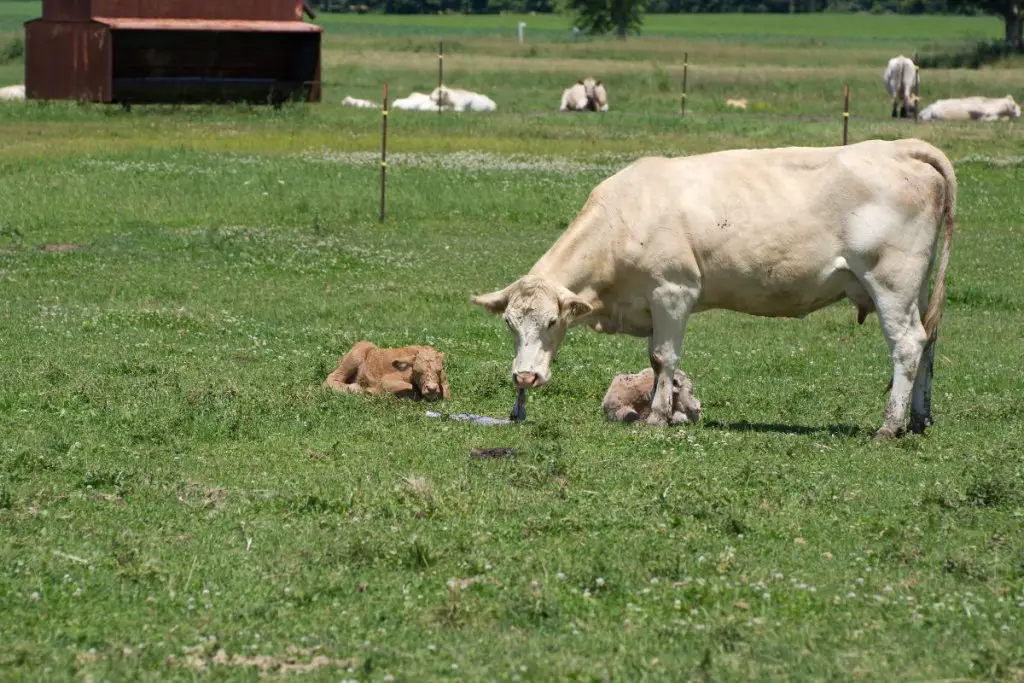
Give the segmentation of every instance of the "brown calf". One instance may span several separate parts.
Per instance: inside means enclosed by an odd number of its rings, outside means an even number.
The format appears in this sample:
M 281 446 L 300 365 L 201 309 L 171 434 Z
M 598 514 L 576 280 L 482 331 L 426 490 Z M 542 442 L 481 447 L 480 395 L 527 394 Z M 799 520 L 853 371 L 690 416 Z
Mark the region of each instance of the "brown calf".
M 380 349 L 370 342 L 364 340 L 356 343 L 348 353 L 340 359 L 337 367 L 322 384 L 339 392 L 376 394 L 391 393 L 403 398 L 436 400 L 450 398 L 450 390 L 444 368 L 445 355 L 429 346 L 417 345 L 391 349 Z

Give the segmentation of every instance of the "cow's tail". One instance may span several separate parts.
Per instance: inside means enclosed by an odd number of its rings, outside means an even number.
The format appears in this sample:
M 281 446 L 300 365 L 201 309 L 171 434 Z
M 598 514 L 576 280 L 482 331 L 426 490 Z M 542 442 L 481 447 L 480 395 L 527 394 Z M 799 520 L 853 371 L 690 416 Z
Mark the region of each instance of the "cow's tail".
M 938 265 L 933 289 L 930 296 L 927 308 L 923 316 L 923 324 L 927 337 L 927 346 L 934 343 L 942 313 L 946 293 L 945 280 L 951 249 L 951 242 L 955 225 L 957 182 L 954 169 L 945 155 L 932 146 L 916 149 L 913 156 L 936 169 L 944 179 L 945 185 L 943 211 L 945 228 L 941 248 L 938 253 Z

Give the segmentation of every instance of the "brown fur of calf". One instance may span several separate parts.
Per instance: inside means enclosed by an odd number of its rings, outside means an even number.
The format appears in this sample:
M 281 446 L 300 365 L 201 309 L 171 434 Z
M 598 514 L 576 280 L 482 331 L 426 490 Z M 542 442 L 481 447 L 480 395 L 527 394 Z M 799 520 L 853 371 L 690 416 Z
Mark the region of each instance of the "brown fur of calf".
M 630 422 L 647 419 L 651 411 L 651 403 L 655 382 L 654 372 L 650 367 L 640 372 L 632 374 L 619 374 L 615 376 L 603 400 L 602 406 L 608 420 Z M 701 402 L 693 396 L 692 380 L 681 370 L 677 369 L 673 379 L 673 407 L 672 424 L 699 422 L 701 415 Z
M 356 343 L 348 353 L 340 359 L 337 367 L 322 384 L 336 391 L 348 393 L 364 393 L 375 395 L 390 393 L 403 398 L 436 400 L 450 398 L 450 390 L 444 367 L 445 354 L 429 346 L 418 345 L 389 349 L 378 348 L 371 342 L 364 340 Z

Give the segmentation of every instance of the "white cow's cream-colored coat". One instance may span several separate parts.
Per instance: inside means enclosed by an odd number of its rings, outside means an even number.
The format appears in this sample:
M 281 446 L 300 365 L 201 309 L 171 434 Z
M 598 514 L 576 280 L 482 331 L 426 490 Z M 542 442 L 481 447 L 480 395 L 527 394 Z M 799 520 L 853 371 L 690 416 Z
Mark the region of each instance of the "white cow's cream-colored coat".
M 560 103 L 559 110 L 564 112 L 569 111 L 583 111 L 587 110 L 588 100 L 587 92 L 582 81 L 579 81 L 563 91 L 562 98 Z
M 892 436 L 904 430 L 906 407 L 913 389 L 912 428 L 920 432 L 930 420 L 931 353 L 941 311 L 955 210 L 956 179 L 952 166 L 940 150 L 920 140 L 869 141 L 843 147 L 736 150 L 679 158 L 643 158 L 598 185 L 573 223 L 523 278 L 498 291 L 474 297 L 474 302 L 503 315 L 517 338 L 512 378 L 519 387 L 541 386 L 550 379 L 550 363 L 569 326 L 585 322 L 600 331 L 649 337 L 648 349 L 658 381 L 649 422 L 664 425 L 671 417 L 671 383 L 690 313 L 723 308 L 761 316 L 800 317 L 847 297 L 865 311 L 877 310 L 894 358 L 893 386 L 880 436 Z M 927 280 L 936 244 L 944 233 L 935 291 L 928 297 Z
M 1021 108 L 1010 94 L 1000 98 L 991 98 L 979 96 L 938 100 L 927 107 L 920 114 L 921 120 L 970 120 L 993 121 L 1003 118 L 1015 119 L 1021 116 Z
M 913 117 L 917 108 L 919 89 L 919 77 L 917 69 L 912 60 L 900 54 L 888 62 L 887 67 L 883 73 L 883 82 L 892 104 L 892 117 Z
M 346 96 L 342 102 L 342 106 L 350 106 L 360 108 L 380 109 L 380 105 L 375 102 L 350 96 Z
M 400 98 L 391 103 L 390 108 L 400 110 L 425 111 L 432 111 L 436 112 L 438 108 L 437 102 L 431 99 L 430 95 L 418 92 L 414 92 L 404 98 Z M 450 107 L 441 107 L 445 110 L 450 110 Z
M 0 88 L 0 101 L 24 101 L 26 98 L 25 86 L 21 84 Z
M 440 86 L 431 92 L 430 97 L 436 108 L 438 100 L 445 106 L 457 112 L 470 111 L 496 111 L 496 103 L 490 98 L 480 93 L 457 88 L 450 88 L 446 86 Z
M 608 112 L 607 92 L 603 83 L 592 78 L 587 78 L 578 81 L 572 86 L 563 91 L 559 111 L 571 111 L 576 112 L 589 111 Z

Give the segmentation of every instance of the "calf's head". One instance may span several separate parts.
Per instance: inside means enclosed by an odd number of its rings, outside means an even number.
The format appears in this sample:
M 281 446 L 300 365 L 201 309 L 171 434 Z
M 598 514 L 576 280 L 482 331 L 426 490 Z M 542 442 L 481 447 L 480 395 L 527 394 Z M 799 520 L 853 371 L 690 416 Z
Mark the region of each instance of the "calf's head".
M 473 297 L 472 301 L 493 313 L 502 315 L 515 340 L 515 357 L 512 367 L 512 380 L 517 389 L 542 386 L 550 380 L 550 364 L 564 338 L 567 328 L 574 322 L 588 315 L 592 310 L 591 305 L 565 287 L 534 276 L 525 276 L 502 290 Z
M 414 385 L 419 395 L 428 400 L 450 399 L 450 391 L 448 381 L 444 367 L 445 354 L 430 347 L 414 347 L 411 353 L 404 354 L 392 362 L 392 367 L 401 372 L 410 372 L 409 382 Z

